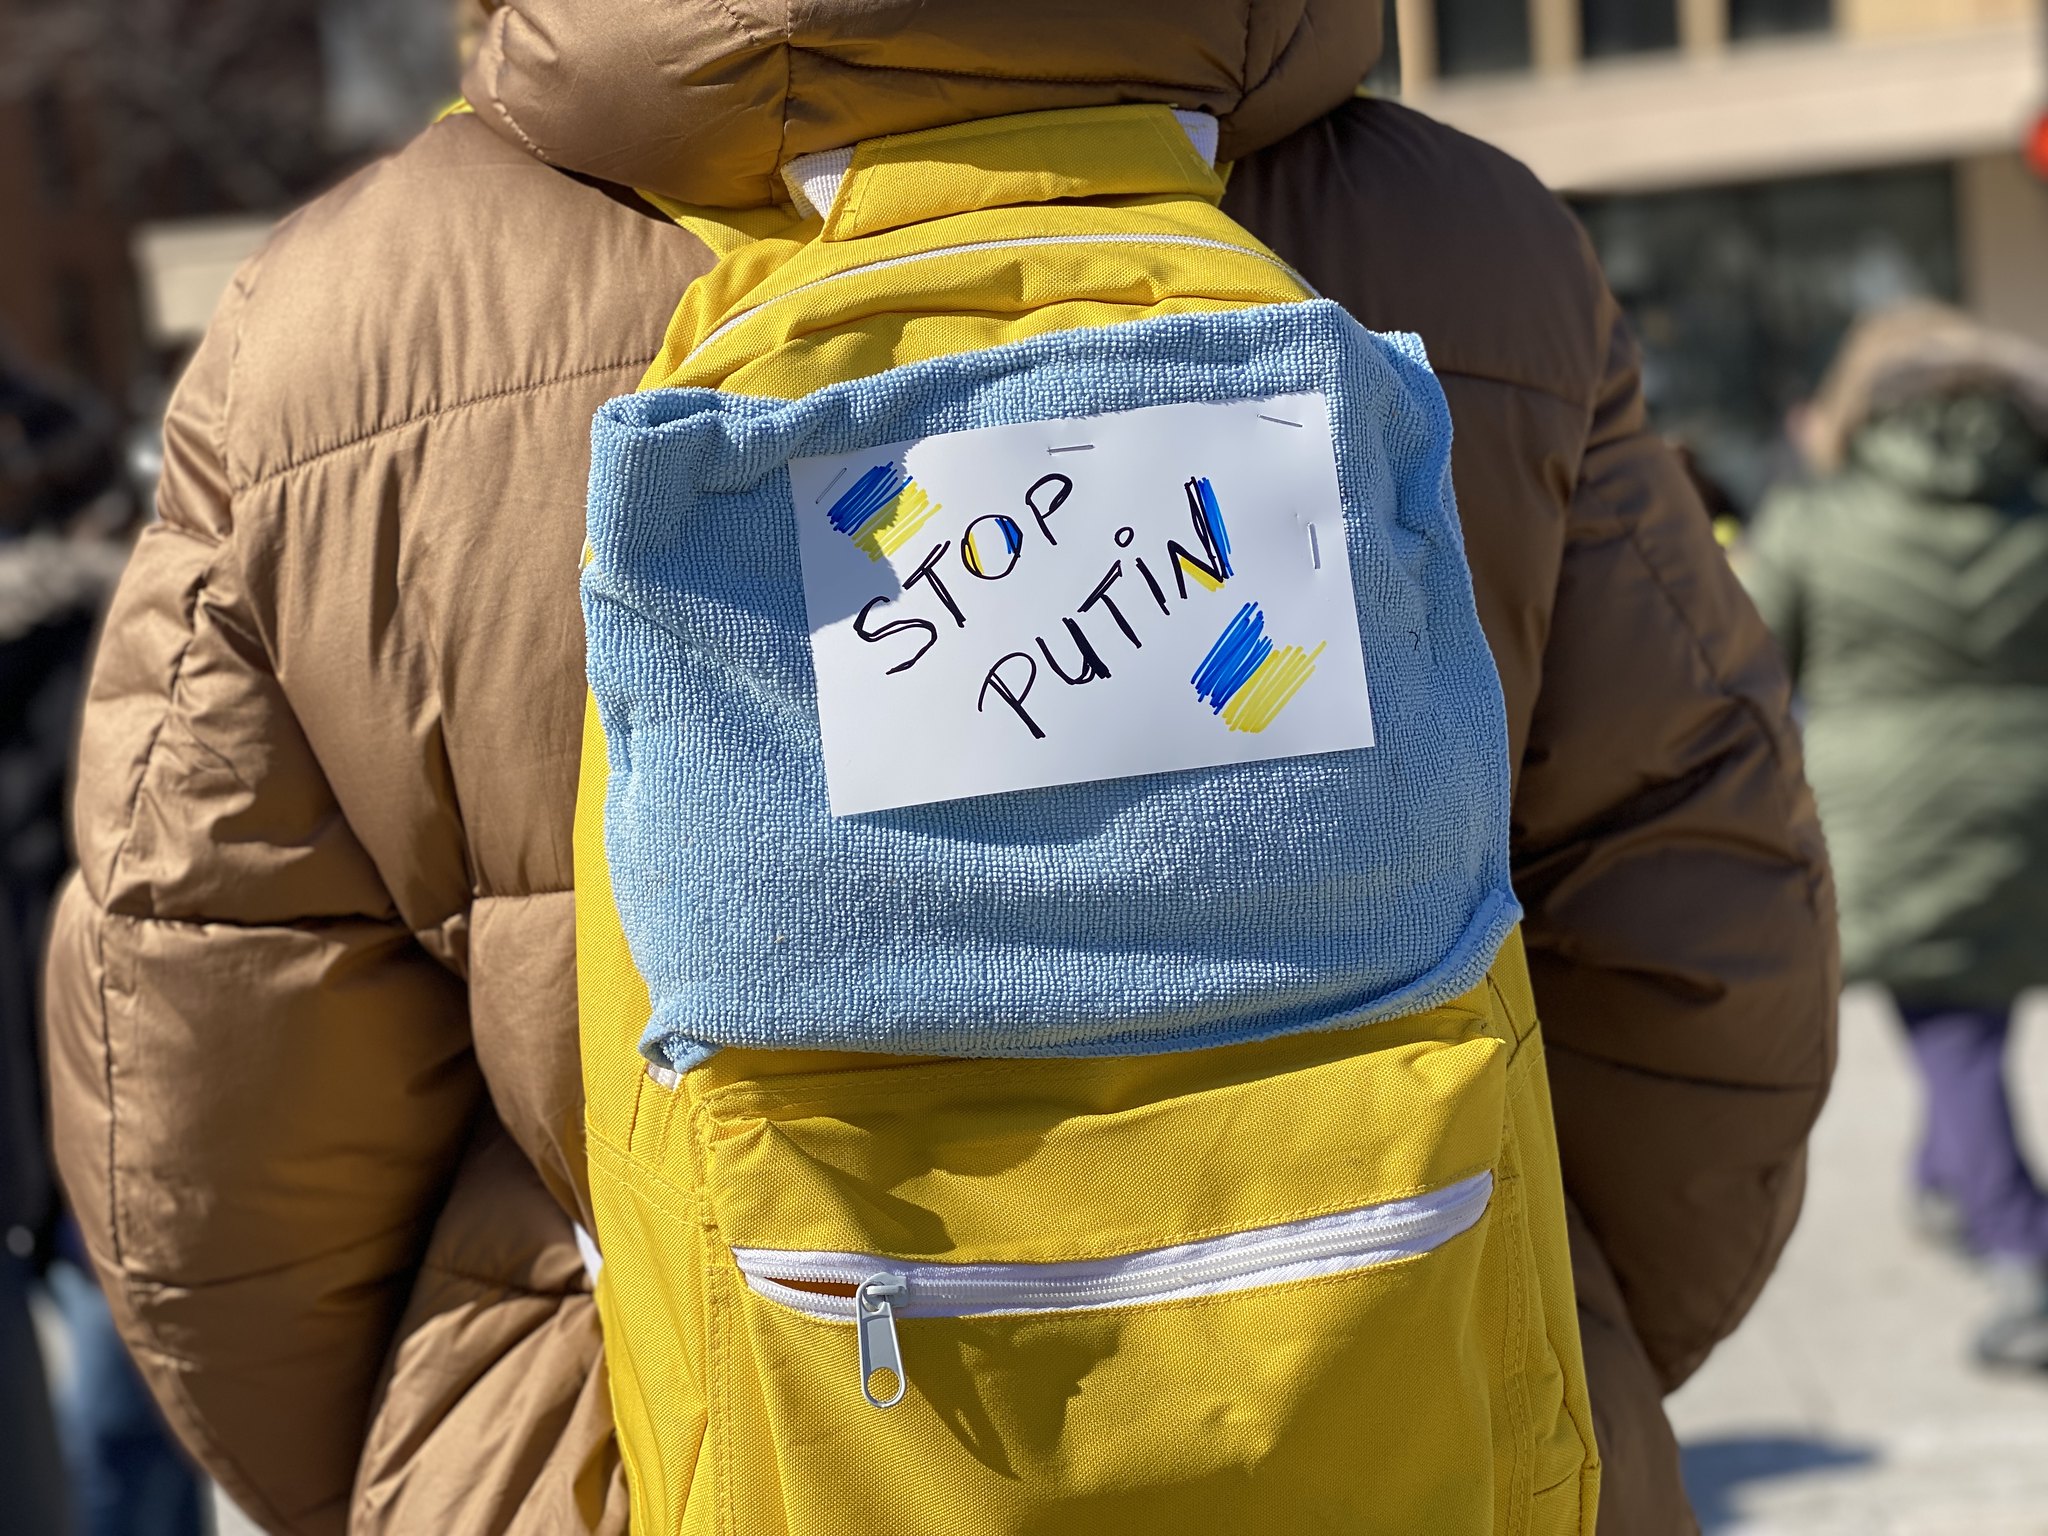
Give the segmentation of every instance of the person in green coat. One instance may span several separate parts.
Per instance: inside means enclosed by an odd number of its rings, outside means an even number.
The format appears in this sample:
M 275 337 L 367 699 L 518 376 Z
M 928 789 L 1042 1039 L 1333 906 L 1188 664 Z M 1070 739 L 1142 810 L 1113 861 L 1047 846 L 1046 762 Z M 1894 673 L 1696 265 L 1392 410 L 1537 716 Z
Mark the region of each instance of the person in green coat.
M 2048 1204 L 2015 1138 L 2003 1074 L 2013 1002 L 2021 990 L 2048 983 L 2048 353 L 1934 305 L 1911 305 L 1866 318 L 1851 335 L 1809 417 L 1807 447 L 1819 474 L 1767 501 L 1737 562 L 1761 611 L 1779 638 L 1805 703 L 1807 761 L 1837 873 L 1845 977 L 1885 984 L 1897 1000 L 1926 1092 L 1926 1127 L 1918 1168 L 1918 1206 L 1995 1266 L 2001 1301 L 1976 1346 L 1984 1361 L 2048 1369 Z

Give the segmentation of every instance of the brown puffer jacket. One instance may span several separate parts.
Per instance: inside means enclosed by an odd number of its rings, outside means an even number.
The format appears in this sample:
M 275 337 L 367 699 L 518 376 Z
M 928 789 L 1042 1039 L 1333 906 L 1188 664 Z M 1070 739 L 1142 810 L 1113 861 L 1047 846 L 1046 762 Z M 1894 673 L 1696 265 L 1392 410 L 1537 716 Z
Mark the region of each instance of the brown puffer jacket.
M 635 383 L 679 294 L 712 257 L 623 187 L 740 205 L 764 198 L 779 158 L 880 133 L 1023 109 L 1144 99 L 1214 110 L 1237 166 L 1226 207 L 1369 325 L 1424 336 L 1456 417 L 1455 473 L 1484 622 L 1500 661 L 1518 767 L 1514 864 L 1550 1050 L 1607 1493 L 1605 1536 L 1670 1536 L 1690 1528 L 1660 1401 L 1744 1315 L 1799 1205 L 1803 1142 L 1830 1073 L 1834 971 L 1829 886 L 1777 662 L 1677 466 L 1645 428 L 1632 346 L 1572 220 L 1514 163 L 1397 105 L 1351 97 L 1377 50 L 1377 5 L 1338 0 L 517 0 L 497 14 L 467 84 L 477 115 L 451 118 L 292 219 L 238 278 L 173 403 L 160 511 L 122 586 L 91 689 L 77 802 L 81 871 L 63 903 L 49 976 L 60 1162 L 126 1332 L 182 1437 L 263 1524 L 288 1533 L 618 1533 L 626 1520 L 595 1315 L 570 1224 L 584 1209 L 569 842 L 583 693 L 576 581 L 591 412 Z

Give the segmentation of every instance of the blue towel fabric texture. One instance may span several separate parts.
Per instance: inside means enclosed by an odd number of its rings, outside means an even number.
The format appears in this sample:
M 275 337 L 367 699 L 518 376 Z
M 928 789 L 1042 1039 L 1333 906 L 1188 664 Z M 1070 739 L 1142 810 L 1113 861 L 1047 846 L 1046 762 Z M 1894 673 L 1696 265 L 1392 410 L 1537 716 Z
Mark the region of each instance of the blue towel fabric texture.
M 1449 479 L 1449 411 L 1417 337 L 1370 334 L 1333 303 L 1315 301 L 1056 334 L 849 381 L 791 402 L 678 389 L 615 398 L 595 418 L 584 602 L 590 680 L 609 749 L 605 844 L 622 926 L 654 1005 L 641 1050 L 655 1064 L 686 1071 L 722 1046 L 822 1048 L 975 1057 L 1119 1055 L 1185 1049 L 1397 1017 L 1446 1001 L 1478 983 L 1519 913 L 1508 875 L 1509 770 L 1502 691 L 1477 619 Z M 1021 791 L 836 819 L 830 815 L 788 461 L 976 427 L 1320 390 L 1329 400 L 1377 742 L 1367 749 Z

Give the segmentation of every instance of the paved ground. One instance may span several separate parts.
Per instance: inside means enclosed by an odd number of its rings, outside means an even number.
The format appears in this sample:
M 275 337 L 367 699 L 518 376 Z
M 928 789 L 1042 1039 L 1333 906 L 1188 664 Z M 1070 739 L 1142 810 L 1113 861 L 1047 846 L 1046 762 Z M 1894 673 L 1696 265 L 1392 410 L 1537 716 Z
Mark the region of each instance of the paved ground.
M 1807 1210 L 1779 1271 L 1746 1326 L 1672 1402 L 1693 1495 L 1708 1536 L 2048 1536 L 2048 1380 L 1988 1376 L 1965 1363 L 1969 1334 L 1984 1303 L 1981 1282 L 1962 1265 L 1913 1241 L 1902 1220 L 1902 1192 L 1918 1120 L 1917 1095 L 1895 1026 L 1881 998 L 1853 992 L 1844 1004 L 1841 1064 L 1835 1093 L 1817 1131 Z M 2048 1007 L 2024 1014 L 2014 1075 L 2023 1122 L 2048 1134 Z
M 1838 1087 L 1818 1130 L 1806 1215 L 1776 1278 L 1747 1325 L 1674 1400 L 1671 1408 L 1686 1448 L 1688 1478 L 1708 1536 L 2048 1536 L 2048 1380 L 1990 1378 L 1964 1363 L 1972 1322 L 1983 1303 L 1980 1284 L 1964 1267 L 1913 1242 L 1902 1221 L 1901 1195 L 1919 1110 L 1896 1030 L 1881 999 L 1852 993 L 1845 1006 Z M 2048 1007 L 2035 1007 L 2023 1024 L 2015 1074 L 2024 1119 L 2048 1133 Z M 255 1528 L 224 1510 L 220 1536 L 256 1536 Z

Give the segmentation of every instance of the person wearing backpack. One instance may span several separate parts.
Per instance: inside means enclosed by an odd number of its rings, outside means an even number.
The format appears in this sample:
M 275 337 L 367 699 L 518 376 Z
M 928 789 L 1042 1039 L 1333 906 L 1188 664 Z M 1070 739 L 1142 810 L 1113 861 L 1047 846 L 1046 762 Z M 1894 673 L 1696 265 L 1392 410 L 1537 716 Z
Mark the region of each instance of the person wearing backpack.
M 88 704 L 80 781 L 81 861 L 51 956 L 59 1158 L 130 1338 L 176 1426 L 245 1509 L 276 1531 L 616 1531 L 670 1518 L 823 1530 L 929 1485 L 975 1490 L 905 1523 L 1003 1530 L 1075 1498 L 1214 1509 L 1296 1467 L 1339 1528 L 1585 1529 L 1663 1533 L 1692 1528 L 1659 1400 L 1741 1319 L 1789 1231 L 1832 1056 L 1832 899 L 1776 661 L 1673 460 L 1645 426 L 1631 342 L 1570 217 L 1513 162 L 1357 88 L 1379 50 L 1374 5 L 901 5 L 578 7 L 524 0 L 494 13 L 456 114 L 292 220 L 236 279 L 168 421 L 163 513 L 124 585 Z M 803 867 L 856 825 L 1002 850 L 1089 846 L 1112 793 L 1177 795 L 1198 770 L 1155 763 L 1117 792 L 1100 762 L 989 794 L 1036 738 L 1035 688 L 1108 688 L 1155 623 L 1238 608 L 1227 471 L 1189 471 L 1143 531 L 1095 522 L 1132 603 L 1046 614 L 1038 684 L 992 655 L 977 716 L 1015 734 L 956 800 L 885 782 L 842 822 L 823 798 L 862 798 L 816 747 L 820 708 L 790 604 L 808 594 L 863 647 L 964 632 L 930 578 L 967 585 L 1056 550 L 1061 518 L 1129 434 L 1038 443 L 1049 467 L 929 571 L 891 565 L 948 500 L 844 458 L 895 439 L 1028 427 L 1054 384 L 1097 413 L 1313 397 L 1296 357 L 1347 358 L 1381 425 L 1360 440 L 1282 405 L 1207 433 L 1323 433 L 1284 462 L 1327 478 L 1335 440 L 1345 517 L 1293 558 L 1393 602 L 1427 589 L 1399 660 L 1386 604 L 1357 604 L 1366 676 L 1323 763 L 1344 774 L 1410 761 L 1402 723 L 1463 722 L 1478 774 L 1470 853 L 1408 855 L 1402 901 L 1463 868 L 1480 939 L 1428 986 L 1361 1005 L 1349 1038 L 1321 1004 L 1244 1006 L 1253 945 L 1231 938 L 1228 1010 L 1127 1046 L 1106 1010 L 1066 1041 L 912 1035 L 918 989 L 882 990 L 881 888 L 823 886 L 778 930 L 728 893 Z M 1232 663 L 1177 682 L 1247 766 L 1338 672 L 1342 629 L 1282 634 L 1277 608 L 1212 636 Z M 845 609 L 797 570 L 785 522 L 666 545 L 661 495 L 788 497 L 809 466 L 832 560 L 887 577 Z M 931 228 L 1016 213 L 1061 230 L 1061 256 L 975 237 L 974 272 L 905 280 Z M 1355 1388 L 1393 1343 L 1461 1364 L 1445 1391 L 1410 1373 L 1421 1439 Z M 971 1256 L 1005 1302 L 920 1314 L 917 1254 Z M 899 1004 L 859 1055 L 825 976 L 834 910 L 856 926 L 844 995 Z M 1097 218 L 1178 221 L 1132 269 L 1070 265 Z M 1383 1139 L 1398 1080 L 1485 1112 L 1421 1142 Z M 746 1032 L 789 1020 L 779 974 L 823 1000 L 815 1039 Z M 1304 1135 L 1284 1174 L 1358 1184 L 1296 1198 L 1270 1174 L 1281 1128 Z M 1199 1385 L 1212 1429 L 1174 1431 L 1160 1381 Z M 728 683 L 787 669 L 789 691 L 693 694 L 695 656 Z M 1257 877 L 1325 936 L 1296 864 Z M 700 1285 L 768 1331 L 702 1333 Z M 1108 1307 L 1019 1303 L 1016 1264 L 1046 1287 Z M 1144 1194 L 1162 1211 L 1208 1200 L 1162 1249 Z M 1371 828 L 1324 840 L 1316 860 L 1366 858 Z M 1273 1234 L 1265 1297 L 1231 1279 Z M 1328 1380 L 1283 1426 L 1262 1417 L 1286 1391 Z M 941 993 L 965 1017 L 980 1005 L 955 970 Z M 1196 1353 L 1181 1317 L 1229 1318 Z M 622 834 L 628 802 L 657 809 L 645 837 Z M 673 772 L 729 770 L 677 801 Z M 1305 846 L 1299 819 L 1271 823 L 1272 848 Z M 1291 795 L 1323 780 L 1257 761 Z M 1391 1313 L 1315 1300 L 1407 1296 Z M 1104 890 L 1148 857 L 1125 841 Z M 1110 994 L 1081 966 L 1076 1010 Z

